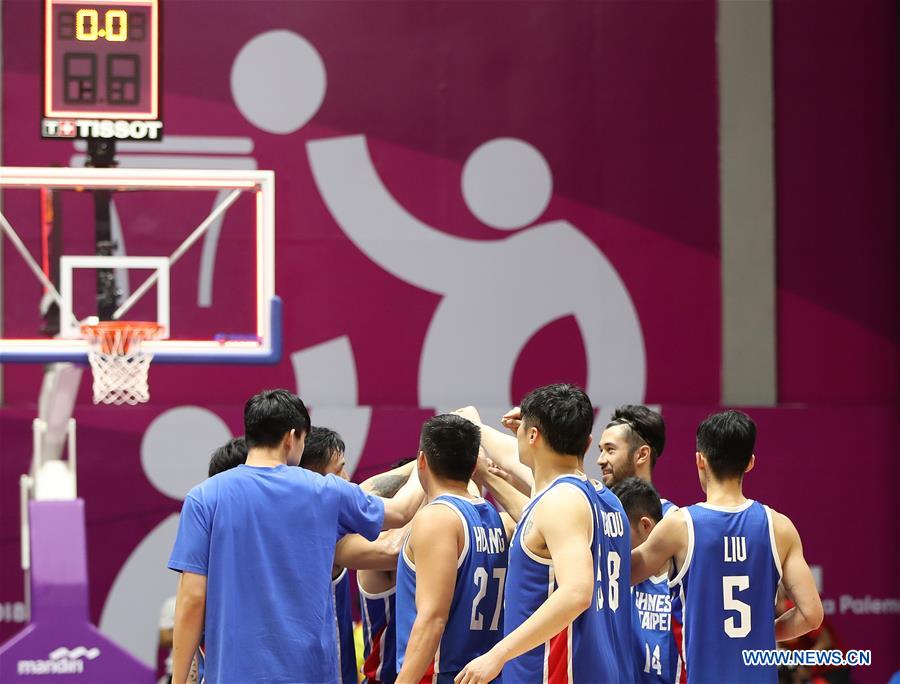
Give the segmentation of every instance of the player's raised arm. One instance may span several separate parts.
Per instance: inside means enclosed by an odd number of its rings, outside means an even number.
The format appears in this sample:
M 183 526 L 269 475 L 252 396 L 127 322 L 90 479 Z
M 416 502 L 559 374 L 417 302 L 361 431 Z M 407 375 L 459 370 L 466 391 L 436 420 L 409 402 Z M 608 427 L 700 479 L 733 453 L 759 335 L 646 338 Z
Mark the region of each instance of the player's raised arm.
M 415 556 L 416 576 L 415 607 L 416 613 L 397 683 L 415 684 L 421 680 L 426 671 L 433 662 L 446 625 L 455 588 L 458 553 L 458 535 L 462 533 L 459 515 L 446 506 L 434 505 L 421 509 L 413 524 L 409 544 Z
M 399 489 L 394 497 L 389 499 L 384 499 L 384 522 L 383 529 L 401 528 L 410 522 L 424 501 L 425 494 L 419 481 L 415 466 L 411 471 L 406 483 Z
M 527 503 L 530 499 L 510 483 L 501 473 L 505 472 L 484 456 L 482 451 L 479 456 L 475 472 L 473 474 L 473 480 L 481 486 L 485 487 L 513 521 L 518 522 Z
M 534 482 L 534 475 L 531 469 L 519 460 L 518 445 L 516 438 L 487 425 L 482 425 L 482 444 L 490 459 L 509 474 L 519 483 L 515 487 L 530 497 Z
M 510 431 L 513 435 L 517 435 L 518 428 L 522 421 L 522 412 L 520 406 L 515 406 L 506 413 L 501 419 L 501 424 Z
M 795 605 L 775 620 L 775 641 L 788 641 L 819 627 L 823 619 L 823 609 L 813 576 L 805 559 L 799 534 L 790 519 L 772 510 L 772 516 L 777 549 L 782 562 L 782 583 L 788 596 Z
M 343 537 L 338 543 L 335 550 L 334 564 L 339 566 L 357 570 L 395 570 L 406 528 L 391 529 L 381 533 L 375 541 L 370 541 L 357 534 L 350 534 Z
M 574 495 L 569 487 L 559 487 L 548 492 L 531 515 L 522 534 L 527 536 L 531 525 L 543 537 L 552 560 L 557 588 L 531 616 L 484 655 L 471 661 L 455 679 L 456 684 L 485 684 L 497 677 L 506 662 L 550 640 L 592 605 L 595 571 L 591 547 L 592 515 L 587 499 L 579 495 Z
M 339 566 L 359 570 L 396 570 L 396 564 L 407 527 L 385 530 L 372 542 L 357 534 L 350 534 L 343 537 L 336 546 L 334 563 Z M 360 488 L 373 495 L 386 499 L 393 497 L 406 482 L 407 482 L 416 462 L 412 461 L 369 478 L 360 484 Z
M 654 527 L 646 541 L 632 550 L 631 555 L 631 585 L 636 585 L 653 575 L 671 559 L 676 558 L 676 567 L 681 567 L 680 561 L 688 544 L 687 524 L 682 511 L 675 511 L 669 515 L 665 517 Z
M 483 423 L 480 416 L 475 408 L 470 405 L 453 412 L 479 425 L 481 432 L 481 445 L 491 459 L 510 475 L 509 481 L 529 497 L 533 489 L 534 479 L 532 470 L 521 462 L 519 458 L 517 441 L 515 436 L 506 434 Z M 514 434 L 519 423 L 521 414 L 519 407 L 514 407 L 502 419 L 504 426 L 508 426 Z
M 363 490 L 369 493 L 386 498 L 393 496 L 408 479 L 415 468 L 415 460 L 413 457 L 409 462 L 382 473 L 377 474 L 364 480 L 360 485 Z

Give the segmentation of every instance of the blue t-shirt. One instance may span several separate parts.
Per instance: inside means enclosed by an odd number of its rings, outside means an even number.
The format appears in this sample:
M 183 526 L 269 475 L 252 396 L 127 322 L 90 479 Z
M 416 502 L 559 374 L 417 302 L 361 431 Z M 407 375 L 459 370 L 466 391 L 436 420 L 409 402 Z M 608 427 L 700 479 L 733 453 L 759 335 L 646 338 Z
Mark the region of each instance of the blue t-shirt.
M 337 680 L 334 617 L 331 596 L 331 571 L 339 527 L 375 540 L 383 525 L 384 502 L 334 475 L 322 476 L 304 469 L 282 465 L 273 468 L 242 465 L 213 477 L 192 489 L 185 498 L 169 569 L 207 575 L 205 627 L 206 677 L 207 684 L 243 684 L 252 682 L 331 683 Z

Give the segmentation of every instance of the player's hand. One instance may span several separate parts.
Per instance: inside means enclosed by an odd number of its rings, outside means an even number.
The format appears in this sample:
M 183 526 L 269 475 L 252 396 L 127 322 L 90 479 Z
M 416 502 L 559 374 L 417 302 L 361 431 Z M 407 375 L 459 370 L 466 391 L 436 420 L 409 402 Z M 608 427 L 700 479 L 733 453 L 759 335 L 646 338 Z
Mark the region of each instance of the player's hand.
M 515 434 L 516 434 L 522 419 L 521 408 L 517 406 L 506 413 L 501 419 L 501 424 Z
M 487 464 L 488 472 L 510 483 L 515 485 L 515 478 L 507 471 L 489 459 L 487 459 Z
M 495 679 L 501 672 L 504 662 L 492 649 L 483 655 L 469 662 L 458 675 L 454 678 L 454 684 L 487 684 Z
M 477 425 L 481 425 L 481 418 L 476 408 L 470 405 L 456 410 L 451 413 L 453 413 L 467 419 Z
M 487 457 L 486 453 L 482 447 L 479 447 L 478 455 L 475 468 L 471 479 L 480 486 L 484 487 L 484 480 L 487 474 L 494 465 L 492 461 Z

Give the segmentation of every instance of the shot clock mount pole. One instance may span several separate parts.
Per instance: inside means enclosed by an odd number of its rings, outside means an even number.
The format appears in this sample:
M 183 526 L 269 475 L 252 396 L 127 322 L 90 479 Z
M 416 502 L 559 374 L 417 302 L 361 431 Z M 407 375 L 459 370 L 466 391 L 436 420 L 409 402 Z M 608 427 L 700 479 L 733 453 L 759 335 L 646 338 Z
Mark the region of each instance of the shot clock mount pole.
M 111 207 L 112 191 L 107 189 L 93 189 L 95 221 L 95 255 L 100 256 L 112 256 L 118 244 L 112 239 L 111 228 Z M 97 315 L 100 320 L 112 320 L 119 303 L 119 291 L 116 285 L 113 269 L 97 269 L 96 275 L 97 299 Z M 86 166 L 98 168 L 112 168 L 118 165 L 115 159 L 116 144 L 114 140 L 91 138 L 87 142 L 88 152 Z

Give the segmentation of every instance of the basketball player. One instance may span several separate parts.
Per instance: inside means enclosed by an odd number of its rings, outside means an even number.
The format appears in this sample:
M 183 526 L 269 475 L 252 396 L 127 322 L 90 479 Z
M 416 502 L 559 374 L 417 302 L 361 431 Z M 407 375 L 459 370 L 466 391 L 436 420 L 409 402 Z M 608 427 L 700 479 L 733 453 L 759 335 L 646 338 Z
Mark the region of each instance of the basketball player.
M 632 548 L 641 542 L 663 514 L 653 517 L 652 512 L 660 507 L 659 498 L 649 480 L 652 468 L 665 445 L 665 427 L 660 415 L 644 406 L 629 405 L 617 408 L 601 439 L 599 464 L 603 471 L 603 480 L 620 499 L 628 515 L 631 526 Z M 673 621 L 673 602 L 668 592 L 668 564 L 656 576 L 646 580 L 632 595 L 635 611 L 632 622 L 638 641 L 634 646 L 640 651 L 634 661 L 636 681 L 673 683 L 676 679 L 676 672 L 683 667 L 673 629 L 681 625 Z M 476 472 L 478 480 L 513 517 L 518 520 L 521 496 L 507 481 L 506 473 L 495 465 L 484 466 L 480 465 Z M 630 483 L 625 495 L 628 500 L 621 498 L 620 489 L 623 483 Z M 638 517 L 633 519 L 636 511 L 630 510 L 628 501 L 640 506 Z M 514 411 L 505 416 L 505 422 L 511 422 L 518 417 Z M 665 501 L 666 512 L 678 509 L 671 502 Z M 492 446 L 495 454 L 502 445 L 496 441 Z M 647 481 L 625 475 L 634 472 Z M 657 502 L 655 509 L 650 502 L 655 496 Z M 641 492 L 641 496 L 634 496 L 635 489 Z M 677 615 L 680 622 L 680 605 Z
M 688 682 L 777 682 L 777 667 L 744 666 L 741 651 L 748 649 L 775 649 L 776 642 L 792 639 L 820 626 L 824 612 L 795 527 L 787 517 L 743 496 L 742 477 L 753 468 L 756 425 L 746 414 L 732 410 L 710 416 L 697 429 L 696 467 L 707 501 L 675 511 L 661 520 L 645 542 L 632 551 L 631 584 L 643 582 L 673 557 L 678 573 L 670 584 L 680 589 L 684 610 L 684 650 Z M 776 590 L 780 580 L 795 606 L 776 619 L 774 613 Z
M 208 469 L 208 476 L 212 477 L 217 474 L 231 469 L 246 462 L 248 452 L 246 442 L 244 436 L 240 436 L 230 440 L 224 445 L 216 449 L 213 453 L 211 457 Z
M 350 593 L 350 578 L 346 566 L 335 564 L 332 568 L 332 597 L 335 620 L 337 647 L 337 660 L 342 684 L 357 684 L 358 680 L 356 663 Z M 314 426 L 307 437 L 303 454 L 299 466 L 323 475 L 332 474 L 347 481 L 350 479 L 345 466 L 345 444 L 338 433 L 326 427 Z
M 249 399 L 244 410 L 245 439 L 249 450 L 246 463 L 211 478 L 191 490 L 185 500 L 169 567 L 181 573 L 176 604 L 173 659 L 173 683 L 184 684 L 205 625 L 207 683 L 215 684 L 224 680 L 246 682 L 333 681 L 336 674 L 332 654 L 336 651 L 329 587 L 339 527 L 375 539 L 382 527 L 401 527 L 412 517 L 417 503 L 405 497 L 385 500 L 365 494 L 359 487 L 334 477 L 321 477 L 300 468 L 288 468 L 299 463 L 311 422 L 302 400 L 286 390 L 267 390 Z
M 332 573 L 332 593 L 337 643 L 337 660 L 342 684 L 358 684 L 358 678 L 353 629 L 349 568 L 355 569 L 368 568 L 377 572 L 396 568 L 400 538 L 396 529 L 381 534 L 376 541 L 370 542 L 358 535 L 343 535 L 337 545 Z M 339 434 L 330 428 L 313 426 L 307 438 L 300 466 L 323 475 L 331 474 L 349 481 L 345 465 L 345 443 Z M 408 472 L 403 484 L 410 478 Z
M 416 514 L 398 563 L 397 578 L 397 682 L 407 684 L 422 682 L 449 684 L 469 660 L 482 654 L 498 642 L 502 633 L 503 591 L 507 566 L 507 539 L 500 516 L 491 504 L 468 493 L 468 484 L 475 467 L 480 443 L 480 432 L 477 426 L 458 415 L 446 414 L 430 418 L 422 427 L 417 466 L 429 503 Z
M 671 597 L 668 585 L 669 563 L 665 562 L 651 577 L 632 588 L 634 644 L 635 682 L 650 684 L 673 684 L 679 661 L 671 635 Z M 620 500 L 627 514 L 631 530 L 632 549 L 645 541 L 654 527 L 663 518 L 662 507 L 658 494 L 651 483 L 638 477 L 628 477 L 610 489 Z
M 627 478 L 635 476 L 652 483 L 652 473 L 659 458 L 664 451 L 666 439 L 665 424 L 660 414 L 642 405 L 624 405 L 616 409 L 602 434 L 598 445 L 600 453 L 597 463 L 601 469 L 604 483 L 609 487 L 613 487 Z M 676 507 L 669 501 L 661 498 L 664 515 Z
M 377 570 L 359 570 L 357 575 L 363 631 L 364 653 L 364 663 L 362 669 L 366 684 L 394 684 L 397 673 L 396 628 L 396 576 L 397 566 L 396 561 L 391 569 Z M 414 459 L 401 464 L 393 470 L 371 478 L 360 484 L 363 489 L 384 498 L 391 498 L 406 481 L 416 464 Z M 408 526 L 400 530 L 390 530 L 382 533 L 380 538 L 401 533 L 400 543 L 408 530 Z
M 666 437 L 664 420 L 660 414 L 642 405 L 625 405 L 616 409 L 600 438 L 598 465 L 602 469 L 604 483 L 609 487 L 613 487 L 627 478 L 634 476 L 651 483 L 653 470 L 665 447 Z M 672 642 L 667 650 L 676 653 L 676 673 L 673 677 L 681 681 L 685 680 L 683 654 L 682 610 L 679 592 L 673 590 L 671 604 Z M 667 499 L 661 499 L 663 517 L 677 510 L 677 506 Z
M 359 571 L 357 575 L 363 631 L 364 662 L 362 669 L 367 684 L 394 684 L 397 674 L 396 623 L 396 565 L 394 570 L 369 570 Z
M 470 662 L 456 679 L 457 684 L 484 684 L 493 680 L 503 669 L 503 680 L 519 684 L 554 681 L 597 684 L 632 681 L 630 593 L 625 585 L 630 573 L 630 537 L 623 507 L 602 483 L 595 485 L 579 469 L 590 442 L 593 417 L 591 402 L 583 391 L 571 385 L 557 384 L 533 390 L 522 402 L 517 434 L 520 461 L 532 469 L 536 493 L 528 505 L 510 543 L 508 577 L 505 594 L 504 638 L 486 654 Z
M 208 468 L 208 478 L 230 470 L 246 462 L 248 452 L 245 439 L 242 435 L 231 440 L 215 450 L 211 456 Z M 205 672 L 205 645 L 201 632 L 201 640 L 192 662 L 188 677 L 189 684 L 195 684 L 203 681 Z M 172 656 L 171 650 L 166 660 L 166 667 L 169 677 L 168 681 L 172 682 Z M 172 617 L 174 621 L 174 609 Z

